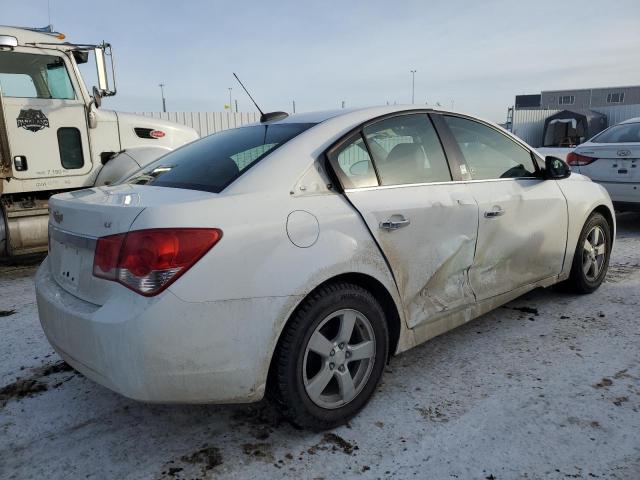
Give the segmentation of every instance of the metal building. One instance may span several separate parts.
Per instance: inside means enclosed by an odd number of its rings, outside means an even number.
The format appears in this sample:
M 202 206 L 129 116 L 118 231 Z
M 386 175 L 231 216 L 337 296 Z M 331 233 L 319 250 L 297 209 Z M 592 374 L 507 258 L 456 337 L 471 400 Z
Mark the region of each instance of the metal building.
M 625 86 L 623 87 L 613 87 L 582 89 L 553 90 L 543 91 L 539 94 L 527 95 L 516 95 L 515 100 L 515 107 L 509 108 L 508 121 L 510 130 L 531 145 L 535 147 L 542 147 L 545 121 L 550 117 L 566 110 L 584 115 L 594 112 L 605 115 L 609 126 L 614 125 L 629 118 L 640 117 L 640 86 Z

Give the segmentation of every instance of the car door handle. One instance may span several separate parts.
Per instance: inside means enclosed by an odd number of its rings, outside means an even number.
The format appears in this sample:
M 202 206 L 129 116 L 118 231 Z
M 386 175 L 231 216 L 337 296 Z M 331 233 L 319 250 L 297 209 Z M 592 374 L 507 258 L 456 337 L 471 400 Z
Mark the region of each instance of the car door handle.
M 483 215 L 487 218 L 493 218 L 501 216 L 505 214 L 505 210 L 498 206 L 497 206 L 492 209 L 494 210 L 486 211 Z
M 379 227 L 384 230 L 393 231 L 410 225 L 410 220 L 406 218 L 402 215 L 392 215 L 388 220 L 380 222 Z

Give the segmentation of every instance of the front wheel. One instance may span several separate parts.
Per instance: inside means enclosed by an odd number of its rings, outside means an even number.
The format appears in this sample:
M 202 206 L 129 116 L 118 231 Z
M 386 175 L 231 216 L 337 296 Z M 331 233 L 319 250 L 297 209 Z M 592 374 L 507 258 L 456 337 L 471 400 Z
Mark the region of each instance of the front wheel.
M 596 212 L 587 219 L 577 243 L 569 279 L 565 282 L 568 289 L 576 293 L 586 294 L 595 291 L 604 281 L 608 268 L 612 243 L 612 235 L 611 228 L 604 216 Z
M 322 430 L 332 428 L 346 422 L 365 406 L 372 395 L 382 375 L 388 352 L 388 331 L 383 310 L 371 293 L 359 286 L 347 283 L 337 283 L 321 287 L 304 301 L 286 327 L 275 354 L 271 379 L 270 394 L 283 414 L 293 423 L 301 427 Z

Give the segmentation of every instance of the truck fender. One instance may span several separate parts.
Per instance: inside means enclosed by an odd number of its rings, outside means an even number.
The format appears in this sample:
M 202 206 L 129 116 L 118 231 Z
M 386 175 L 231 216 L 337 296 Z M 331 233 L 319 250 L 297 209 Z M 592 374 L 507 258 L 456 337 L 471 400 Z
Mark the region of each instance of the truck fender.
M 94 186 L 110 185 L 119 183 L 141 168 L 173 150 L 166 147 L 135 147 L 119 152 L 108 160 L 99 172 L 94 183 Z

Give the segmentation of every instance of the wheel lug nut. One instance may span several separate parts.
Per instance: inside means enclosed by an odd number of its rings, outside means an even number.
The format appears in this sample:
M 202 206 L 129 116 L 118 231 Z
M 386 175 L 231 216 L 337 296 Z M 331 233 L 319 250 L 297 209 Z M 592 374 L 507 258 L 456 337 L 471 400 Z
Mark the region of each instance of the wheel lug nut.
M 333 370 L 335 366 L 335 365 L 334 363 L 330 363 L 329 366 L 330 370 Z
M 344 347 L 344 343 L 341 343 L 338 345 L 340 349 L 343 349 Z
M 351 353 L 352 352 L 349 351 L 345 352 L 345 354 L 346 358 L 350 358 L 351 357 Z
M 335 354 L 335 350 L 331 350 L 330 352 L 330 356 L 334 356 Z
M 345 370 L 345 369 L 344 365 L 340 365 L 339 367 L 339 371 L 342 372 L 346 371 Z

